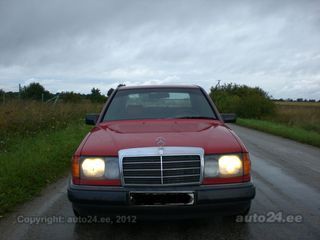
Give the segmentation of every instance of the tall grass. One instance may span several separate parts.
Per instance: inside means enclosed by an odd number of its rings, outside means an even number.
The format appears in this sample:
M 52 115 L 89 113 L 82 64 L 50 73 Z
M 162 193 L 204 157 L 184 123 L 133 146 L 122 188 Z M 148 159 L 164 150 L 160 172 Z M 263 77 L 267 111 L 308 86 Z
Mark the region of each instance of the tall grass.
M 0 105 L 0 150 L 5 148 L 11 139 L 19 137 L 20 138 L 31 136 L 43 131 L 53 131 L 65 128 L 71 124 L 77 122 L 82 121 L 87 112 L 100 112 L 102 105 L 100 104 L 88 102 L 74 103 L 57 103 L 56 105 L 32 101 L 12 101 L 5 104 Z
M 269 120 L 275 122 L 285 124 L 285 125 L 295 127 L 299 127 L 306 130 L 315 132 L 320 133 L 320 103 L 301 103 L 281 102 L 276 104 L 276 111 L 274 115 L 264 119 Z
M 0 215 L 8 211 L 18 204 L 31 198 L 49 183 L 53 182 L 66 173 L 70 163 L 71 156 L 85 135 L 90 129 L 83 121 L 84 117 L 87 112 L 100 112 L 102 105 L 100 104 L 88 102 L 72 103 L 58 103 L 55 105 L 32 101 L 13 101 L 8 103 L 0 105 L 0 209 Z

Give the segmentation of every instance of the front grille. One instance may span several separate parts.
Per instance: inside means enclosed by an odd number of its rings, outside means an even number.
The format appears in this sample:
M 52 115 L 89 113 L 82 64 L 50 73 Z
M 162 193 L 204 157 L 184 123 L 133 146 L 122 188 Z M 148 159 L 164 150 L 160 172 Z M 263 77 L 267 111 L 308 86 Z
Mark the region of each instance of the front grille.
M 127 157 L 126 156 L 122 158 L 122 162 L 123 180 L 125 185 L 170 185 L 193 184 L 199 184 L 201 177 L 201 159 L 200 155 L 170 155 L 166 156 L 157 156 Z

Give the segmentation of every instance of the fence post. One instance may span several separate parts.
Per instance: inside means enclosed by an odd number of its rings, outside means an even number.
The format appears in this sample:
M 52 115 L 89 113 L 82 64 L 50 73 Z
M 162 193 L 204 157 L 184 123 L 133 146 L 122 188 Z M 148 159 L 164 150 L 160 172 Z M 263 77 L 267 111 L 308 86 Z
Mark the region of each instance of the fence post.
M 19 82 L 19 100 L 21 100 L 21 84 Z

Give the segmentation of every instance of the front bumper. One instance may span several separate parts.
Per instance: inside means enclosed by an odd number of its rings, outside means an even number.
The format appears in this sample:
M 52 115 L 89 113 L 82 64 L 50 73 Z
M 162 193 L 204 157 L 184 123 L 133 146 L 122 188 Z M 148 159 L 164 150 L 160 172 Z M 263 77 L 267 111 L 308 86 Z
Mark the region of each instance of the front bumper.
M 81 215 L 102 215 L 106 216 L 133 215 L 137 216 L 157 219 L 162 218 L 188 218 L 212 216 L 216 214 L 223 215 L 230 215 L 241 214 L 250 208 L 250 204 L 255 195 L 255 186 L 250 182 L 245 183 L 213 185 L 193 186 L 165 187 L 112 187 L 75 185 L 71 183 L 68 188 L 68 199 L 72 202 L 74 210 Z M 193 192 L 195 197 L 195 201 L 193 205 L 189 206 L 173 206 L 169 205 L 159 206 L 139 206 L 130 204 L 129 193 L 138 191 L 141 192 L 145 191 L 148 192 L 180 192 L 184 191 Z

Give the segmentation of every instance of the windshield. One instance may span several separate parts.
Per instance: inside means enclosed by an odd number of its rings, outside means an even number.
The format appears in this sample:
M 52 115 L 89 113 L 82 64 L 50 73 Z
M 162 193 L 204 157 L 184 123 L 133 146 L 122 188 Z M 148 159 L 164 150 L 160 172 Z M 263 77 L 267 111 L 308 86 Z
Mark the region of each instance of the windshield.
M 203 92 L 199 89 L 186 88 L 184 89 L 166 89 L 168 88 L 161 89 L 157 88 L 153 89 L 149 89 L 127 89 L 119 90 L 113 98 L 104 116 L 104 121 L 121 120 L 150 119 L 191 118 L 201 118 L 216 119 L 215 114 Z

